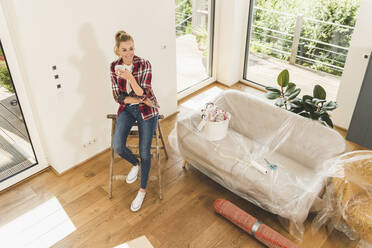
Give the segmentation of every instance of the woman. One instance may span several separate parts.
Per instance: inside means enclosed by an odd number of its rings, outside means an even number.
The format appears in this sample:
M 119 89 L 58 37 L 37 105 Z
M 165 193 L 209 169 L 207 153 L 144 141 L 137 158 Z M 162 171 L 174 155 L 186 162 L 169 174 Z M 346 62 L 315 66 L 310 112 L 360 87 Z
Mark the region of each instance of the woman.
M 129 173 L 126 178 L 126 183 L 132 183 L 136 181 L 139 169 L 141 167 L 141 186 L 136 196 L 131 205 L 130 209 L 134 212 L 140 209 L 146 193 L 146 187 L 151 164 L 151 156 L 150 151 L 154 132 L 157 124 L 158 116 L 158 106 L 157 101 L 152 89 L 151 84 L 152 74 L 150 62 L 135 55 L 134 52 L 134 41 L 132 37 L 124 31 L 118 31 L 115 36 L 115 53 L 119 58 L 110 65 L 113 96 L 116 102 L 120 104 L 118 111 L 116 127 L 114 132 L 113 145 L 114 151 L 133 165 Z M 139 149 L 141 165 L 139 168 L 139 162 L 135 155 L 126 147 L 126 143 L 129 132 L 135 121 L 138 121 L 139 141 Z

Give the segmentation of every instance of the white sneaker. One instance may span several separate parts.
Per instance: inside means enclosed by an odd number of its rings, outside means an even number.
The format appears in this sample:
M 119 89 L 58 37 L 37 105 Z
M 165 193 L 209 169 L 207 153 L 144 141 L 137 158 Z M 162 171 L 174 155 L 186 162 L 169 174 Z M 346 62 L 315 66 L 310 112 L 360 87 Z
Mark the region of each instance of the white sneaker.
M 134 212 L 138 211 L 140 209 L 146 194 L 146 192 L 138 191 L 136 198 L 133 200 L 130 208 L 131 211 Z
M 140 165 L 135 165 L 137 166 L 132 166 L 132 167 L 129 173 L 126 177 L 126 181 L 129 185 L 130 184 L 136 181 L 138 176 L 139 166 Z

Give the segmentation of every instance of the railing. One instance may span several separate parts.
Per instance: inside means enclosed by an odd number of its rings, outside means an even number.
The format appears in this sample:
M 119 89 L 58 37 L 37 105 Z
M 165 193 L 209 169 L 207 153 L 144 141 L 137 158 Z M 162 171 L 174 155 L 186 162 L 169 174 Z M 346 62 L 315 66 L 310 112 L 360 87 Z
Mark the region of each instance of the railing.
M 181 26 L 181 25 L 185 23 L 192 18 L 192 15 L 184 15 L 184 14 L 180 12 L 176 12 L 176 17 L 179 16 L 181 17 L 181 22 L 180 20 L 177 24 L 176 22 L 176 28 Z
M 175 23 L 176 33 L 177 37 L 191 32 L 198 32 L 194 29 L 206 28 L 207 26 L 209 13 L 208 8 L 208 3 L 203 0 L 184 0 L 176 5 L 175 9 L 176 25 Z M 192 7 L 191 13 L 184 12 L 184 8 L 188 5 Z
M 192 14 L 187 15 L 187 14 L 181 12 L 181 11 L 178 10 L 190 1 L 191 0 L 184 0 L 178 4 L 175 8 L 176 26 L 175 24 L 176 31 L 176 35 L 179 36 L 185 34 L 186 31 L 185 28 L 188 23 L 191 23 L 192 18 Z
M 336 44 L 324 42 L 313 37 L 305 37 L 301 34 L 303 30 L 304 23 L 313 23 L 310 25 L 332 25 L 347 30 L 350 34 L 354 29 L 354 27 L 318 20 L 300 15 L 294 15 L 287 13 L 262 8 L 255 6 L 254 11 L 263 11 L 286 18 L 292 18 L 294 23 L 293 33 L 285 32 L 258 25 L 253 23 L 251 32 L 253 40 L 251 38 L 251 43 L 262 48 L 270 50 L 274 53 L 286 58 L 290 64 L 296 64 L 297 60 L 301 64 L 307 63 L 312 65 L 316 64 L 324 67 L 328 67 L 331 71 L 336 71 L 332 74 L 340 75 L 343 70 L 348 50 L 348 46 L 344 46 Z M 262 41 L 265 39 L 257 39 L 261 36 L 268 40 L 275 41 L 275 47 L 271 46 L 268 42 Z

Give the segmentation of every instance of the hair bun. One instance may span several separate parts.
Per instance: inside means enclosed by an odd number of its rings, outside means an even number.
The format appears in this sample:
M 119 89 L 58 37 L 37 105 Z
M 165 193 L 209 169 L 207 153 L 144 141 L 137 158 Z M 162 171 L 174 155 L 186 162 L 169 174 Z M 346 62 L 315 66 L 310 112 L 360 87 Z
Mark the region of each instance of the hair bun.
M 122 31 L 118 31 L 115 36 L 115 39 L 117 40 L 121 39 L 119 38 L 127 34 L 125 31 L 121 30 Z
M 134 41 L 131 35 L 126 32 L 122 30 L 118 31 L 115 35 L 115 45 L 114 52 L 115 50 L 115 49 L 119 48 L 120 44 L 120 42 L 125 42 L 129 40 L 133 41 L 134 43 Z

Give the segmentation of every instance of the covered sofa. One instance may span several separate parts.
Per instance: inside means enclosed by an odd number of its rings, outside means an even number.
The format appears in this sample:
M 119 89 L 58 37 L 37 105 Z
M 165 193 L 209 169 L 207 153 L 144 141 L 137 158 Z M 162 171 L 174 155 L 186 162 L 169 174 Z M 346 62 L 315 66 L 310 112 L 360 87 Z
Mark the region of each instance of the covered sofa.
M 197 127 L 201 120 L 200 110 L 190 110 L 179 117 L 176 128 L 177 134 L 177 142 L 180 153 L 188 163 L 226 188 L 262 208 L 291 221 L 299 235 L 303 234 L 303 224 L 306 219 L 314 201 L 322 190 L 325 180 L 334 170 L 332 160 L 346 151 L 346 144 L 343 137 L 336 131 L 319 123 L 275 106 L 265 100 L 241 91 L 233 90 L 228 90 L 221 93 L 213 102 L 221 108 L 231 113 L 232 116 L 227 133 L 224 139 L 216 141 L 208 141 L 202 131 L 198 132 Z M 252 161 L 266 168 L 268 173 L 264 174 L 252 166 Z

